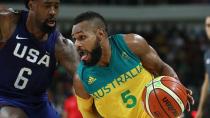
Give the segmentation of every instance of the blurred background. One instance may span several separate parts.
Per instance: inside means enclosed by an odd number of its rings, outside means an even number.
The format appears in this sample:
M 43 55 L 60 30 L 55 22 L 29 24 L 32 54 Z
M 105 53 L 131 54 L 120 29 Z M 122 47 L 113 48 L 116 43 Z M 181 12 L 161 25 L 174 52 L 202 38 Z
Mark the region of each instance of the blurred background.
M 62 0 L 58 22 L 58 28 L 66 37 L 70 38 L 72 23 L 72 19 L 77 15 L 82 12 L 89 10 L 98 12 L 104 16 L 108 20 L 109 31 L 110 35 L 117 33 L 136 33 L 142 36 L 147 40 L 149 44 L 153 46 L 163 60 L 173 67 L 178 74 L 180 79 L 184 84 L 184 85 L 193 90 L 193 94 L 195 101 L 195 105 L 190 109 L 197 110 L 198 103 L 199 101 L 200 91 L 204 76 L 203 54 L 207 46 L 207 40 L 204 28 L 205 17 L 210 15 L 210 0 Z M 66 116 L 66 112 L 71 112 L 67 110 L 71 103 L 68 103 L 69 98 L 74 94 L 72 90 L 72 81 L 71 76 L 68 75 L 62 67 L 58 66 L 54 74 L 54 80 L 49 91 L 51 100 L 52 100 L 61 115 Z M 23 2 L 23 0 L 1 0 L 0 4 L 17 9 L 25 9 Z M 187 118 L 192 118 L 191 112 L 185 112 L 184 117 Z M 70 118 L 81 118 L 78 116 L 73 116 Z

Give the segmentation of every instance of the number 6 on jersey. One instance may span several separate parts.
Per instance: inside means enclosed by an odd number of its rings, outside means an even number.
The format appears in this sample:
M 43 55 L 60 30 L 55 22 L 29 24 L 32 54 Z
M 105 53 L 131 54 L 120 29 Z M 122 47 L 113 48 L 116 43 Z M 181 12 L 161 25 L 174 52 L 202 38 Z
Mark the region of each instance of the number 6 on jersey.
M 33 74 L 32 73 L 32 70 L 28 68 L 25 68 L 25 67 L 21 69 L 15 82 L 14 85 L 15 88 L 23 90 L 21 89 L 24 89 L 26 87 L 28 80 L 28 78 L 23 77 L 24 72 L 28 74 L 29 75 Z

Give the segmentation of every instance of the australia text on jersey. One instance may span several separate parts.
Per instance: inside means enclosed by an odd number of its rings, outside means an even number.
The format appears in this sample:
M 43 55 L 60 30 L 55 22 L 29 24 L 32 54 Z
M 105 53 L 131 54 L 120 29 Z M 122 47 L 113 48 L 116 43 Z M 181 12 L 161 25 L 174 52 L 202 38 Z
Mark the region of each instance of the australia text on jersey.
M 140 72 L 141 74 L 142 66 L 143 65 L 138 64 L 137 66 L 121 75 L 113 80 L 112 82 L 104 86 L 93 93 L 91 94 L 94 98 L 99 99 L 107 95 L 114 89 L 116 89 L 122 85 L 130 80 L 135 78 Z

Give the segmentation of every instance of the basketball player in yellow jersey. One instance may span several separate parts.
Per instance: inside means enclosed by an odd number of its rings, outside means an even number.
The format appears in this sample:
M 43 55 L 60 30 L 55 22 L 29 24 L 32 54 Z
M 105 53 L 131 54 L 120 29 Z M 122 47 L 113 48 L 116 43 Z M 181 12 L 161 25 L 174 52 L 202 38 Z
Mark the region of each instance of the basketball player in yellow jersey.
M 81 14 L 75 18 L 72 30 L 72 37 L 75 41 L 76 47 L 81 58 L 81 62 L 78 67 L 78 76 L 74 78 L 74 86 L 77 97 L 79 108 L 84 118 L 96 118 L 100 116 L 106 118 L 149 118 L 150 116 L 144 111 L 143 106 L 141 102 L 141 97 L 145 84 L 151 80 L 156 76 L 165 75 L 173 77 L 178 79 L 177 75 L 171 67 L 160 59 L 158 55 L 152 47 L 148 45 L 144 38 L 136 34 L 119 34 L 108 36 L 107 31 L 107 27 L 106 23 L 104 19 L 100 14 L 93 12 L 86 12 Z M 192 94 L 190 90 L 188 90 L 189 96 L 189 101 L 193 102 Z

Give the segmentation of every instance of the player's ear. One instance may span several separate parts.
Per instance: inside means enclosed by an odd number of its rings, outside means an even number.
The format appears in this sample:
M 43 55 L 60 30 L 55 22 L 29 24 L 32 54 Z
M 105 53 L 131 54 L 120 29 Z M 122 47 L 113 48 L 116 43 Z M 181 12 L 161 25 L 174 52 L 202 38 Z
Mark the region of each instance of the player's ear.
M 98 28 L 97 30 L 97 34 L 100 39 L 103 39 L 105 36 L 105 30 L 102 28 Z

